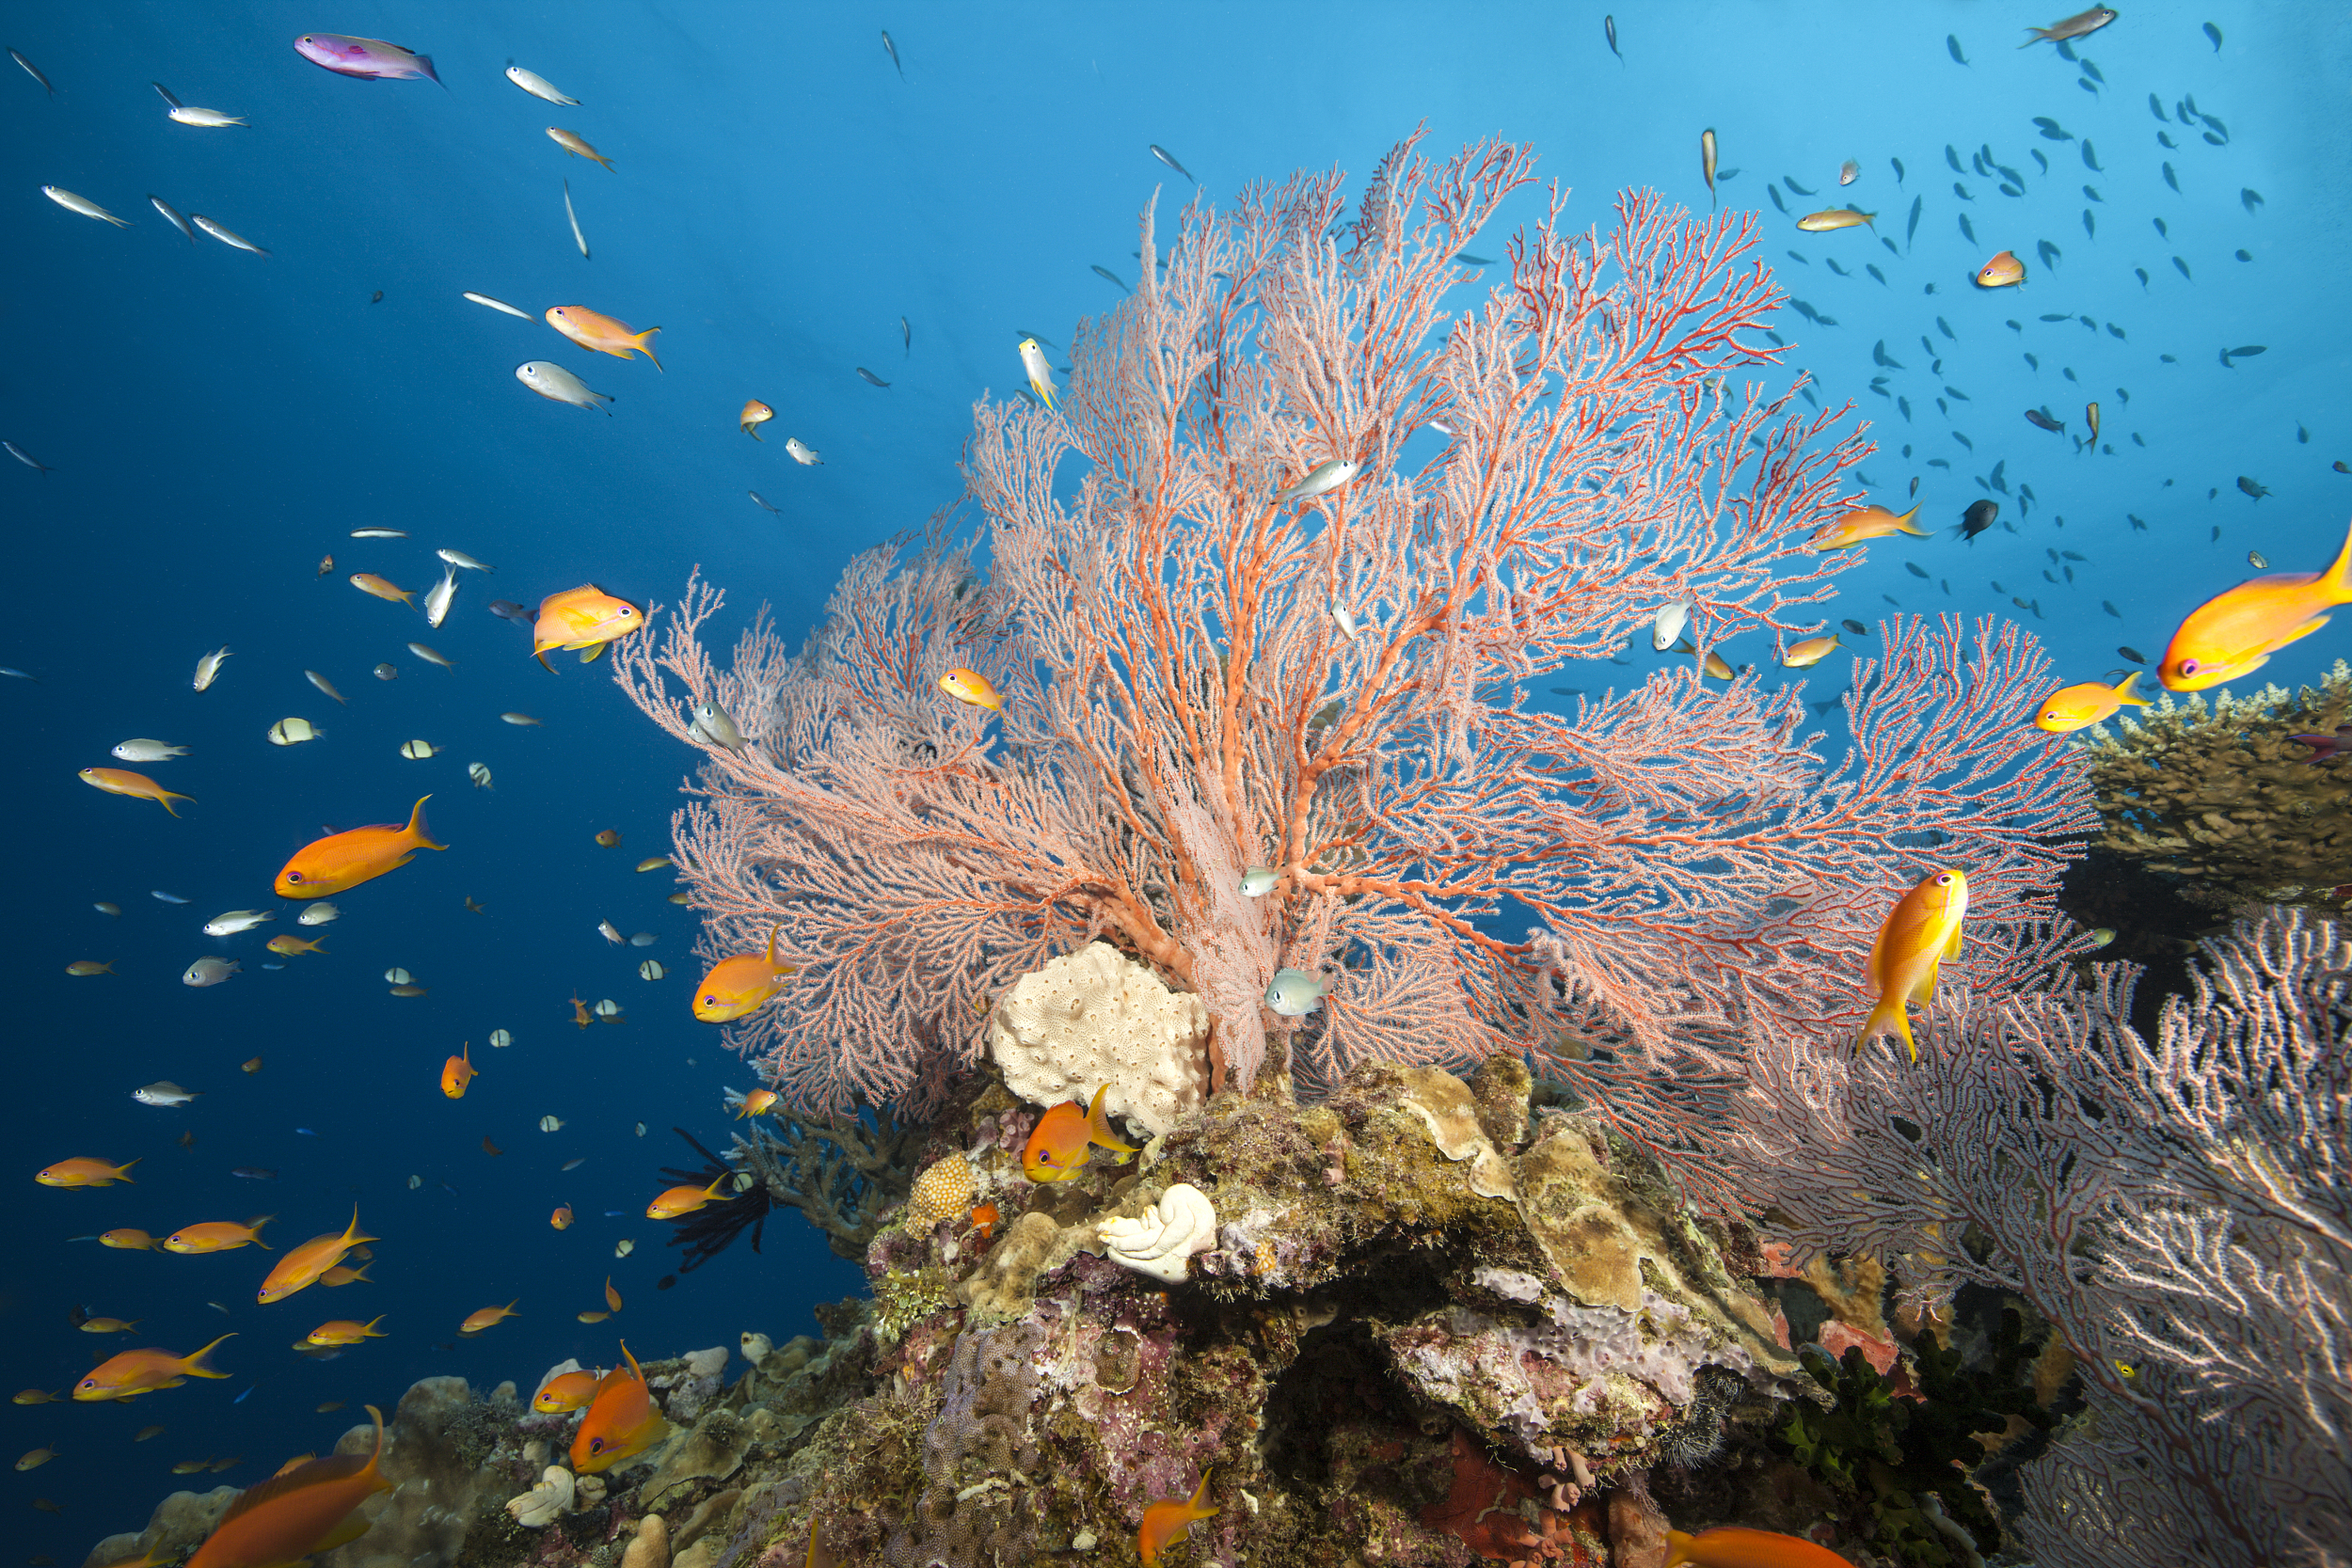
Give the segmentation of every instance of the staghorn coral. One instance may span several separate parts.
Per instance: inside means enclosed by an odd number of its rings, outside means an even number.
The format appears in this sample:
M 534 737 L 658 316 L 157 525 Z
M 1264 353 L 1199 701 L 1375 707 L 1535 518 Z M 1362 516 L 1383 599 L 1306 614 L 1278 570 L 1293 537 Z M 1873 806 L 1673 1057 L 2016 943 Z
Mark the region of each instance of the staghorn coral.
M 2229 907 L 2279 904 L 2340 911 L 2352 879 L 2352 770 L 2339 765 L 2315 765 L 2315 748 L 2295 737 L 2301 732 L 2329 732 L 2352 719 L 2352 666 L 2340 659 L 2317 685 L 2291 692 L 2274 683 L 2244 695 L 2162 697 L 2153 705 L 2090 731 L 2077 748 L 2092 784 L 2103 827 L 2098 847 L 2185 878 L 2189 895 Z

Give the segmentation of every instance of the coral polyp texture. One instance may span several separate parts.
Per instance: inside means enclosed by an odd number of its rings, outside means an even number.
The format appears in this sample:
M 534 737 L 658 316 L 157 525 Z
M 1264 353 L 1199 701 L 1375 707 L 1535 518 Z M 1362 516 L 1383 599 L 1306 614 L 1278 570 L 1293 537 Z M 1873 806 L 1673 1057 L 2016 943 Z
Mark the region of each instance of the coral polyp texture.
M 701 641 L 722 595 L 696 580 L 654 635 L 614 645 L 615 677 L 653 721 L 703 760 L 673 837 L 712 957 L 751 950 L 777 926 L 793 981 L 731 1036 L 796 1107 L 839 1111 L 862 1097 L 928 1117 L 987 1048 L 1009 989 L 1093 941 L 1111 945 L 1205 1011 L 1226 1086 L 1325 1093 L 1374 1060 L 1468 1069 L 1494 1052 L 1528 1053 L 1723 1213 L 1741 1199 L 1715 1160 L 1754 1025 L 1850 1035 L 1868 1006 L 1854 978 L 1887 907 L 1931 864 L 1966 869 L 1975 926 L 2042 919 L 2070 844 L 2092 826 L 2082 783 L 2023 720 L 2048 670 L 2013 625 L 1891 618 L 1845 697 L 1851 745 L 1829 757 L 1796 687 L 1704 674 L 1705 655 L 1822 629 L 1830 577 L 1852 562 L 1804 542 L 1856 499 L 1850 472 L 1868 450 L 1836 413 L 1807 415 L 1775 375 L 1774 287 L 1751 213 L 1698 218 L 1645 192 L 1621 196 L 1606 229 L 1574 232 L 1522 147 L 1485 142 L 1435 166 L 1404 143 L 1351 200 L 1337 174 L 1246 190 L 1232 209 L 1143 214 L 1141 285 L 1110 314 L 1080 325 L 1057 408 L 990 400 L 977 405 L 961 513 L 854 560 L 799 652 L 759 616 L 723 667 Z M 1673 608 L 1699 649 L 1558 707 L 1531 695 L 1535 678 L 1625 653 Z M 2033 952 L 1995 942 L 1951 964 L 1947 978 L 1998 992 L 2032 971 Z M 1493 276 L 1454 261 L 1514 196 L 1529 214 Z M 1302 1018 L 1260 1005 L 1283 968 L 1321 976 L 1329 991 Z M 958 668 L 986 675 L 1002 708 L 957 702 L 938 683 Z M 693 718 L 703 703 L 732 714 L 747 744 L 721 747 Z
M 1200 1106 L 1209 1075 L 1205 1054 L 1210 1015 L 1199 996 L 1172 991 L 1149 969 L 1104 943 L 1095 942 L 1050 961 L 1006 990 L 990 1023 L 990 1053 L 1009 1089 L 1033 1104 L 1049 1105 L 1071 1100 L 1089 1101 L 1095 1089 L 1107 1085 L 1103 1106 L 1107 1114 L 1131 1119 L 1156 1134 L 1168 1132 L 1182 1115 Z

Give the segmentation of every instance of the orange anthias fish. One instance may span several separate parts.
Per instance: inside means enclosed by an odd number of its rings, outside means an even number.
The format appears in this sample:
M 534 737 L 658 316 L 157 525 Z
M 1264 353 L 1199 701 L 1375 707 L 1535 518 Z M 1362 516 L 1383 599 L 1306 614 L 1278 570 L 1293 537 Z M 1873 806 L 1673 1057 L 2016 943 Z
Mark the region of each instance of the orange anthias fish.
M 376 1332 L 375 1325 L 382 1321 L 382 1314 L 363 1324 L 352 1320 L 332 1320 L 310 1331 L 307 1338 L 310 1344 L 322 1347 L 357 1345 L 365 1338 L 389 1337 Z
M 1686 1563 L 1697 1568 L 1852 1568 L 1849 1560 L 1801 1537 L 1738 1527 L 1718 1527 L 1694 1535 L 1669 1529 L 1666 1568 L 1679 1568 Z
M 127 1227 L 110 1230 L 100 1235 L 99 1240 L 103 1245 L 112 1248 L 140 1250 L 157 1250 L 163 1245 L 159 1240 L 142 1229 Z
M 469 1041 L 465 1043 L 462 1055 L 447 1057 L 439 1078 L 441 1091 L 450 1099 L 462 1099 L 478 1071 L 470 1065 Z
M 241 1494 L 187 1564 L 185 1568 L 276 1568 L 359 1538 L 370 1523 L 356 1511 L 370 1496 L 393 1488 L 379 1471 L 384 1437 L 382 1413 L 373 1405 L 367 1407 L 375 1426 L 374 1448 L 368 1456 L 336 1455 L 306 1461 Z
M 626 359 L 640 352 L 661 368 L 647 341 L 662 329 L 658 326 L 635 333 L 626 324 L 581 306 L 564 306 L 548 309 L 544 317 L 551 326 L 583 348 Z
M 2352 603 L 2352 530 L 2328 567 L 2317 574 L 2279 574 L 2254 578 L 2217 596 L 2193 610 L 2174 634 L 2158 667 L 2163 686 L 2174 691 L 2196 691 L 2243 676 L 2262 667 L 2271 654 L 2325 626 L 2329 609 Z
M 642 628 L 644 617 L 633 605 L 607 594 L 591 583 L 548 595 L 541 600 L 533 628 L 533 655 L 551 672 L 544 655 L 551 649 L 580 650 L 598 647 Z
M 1041 1117 L 1025 1144 L 1022 1158 L 1024 1174 L 1036 1182 L 1073 1180 L 1088 1164 L 1093 1146 L 1125 1155 L 1138 1152 L 1136 1147 L 1124 1143 L 1114 1131 L 1103 1107 L 1108 1083 L 1097 1089 L 1090 1105 L 1083 1108 L 1074 1101 L 1052 1107 Z
M 774 1091 L 763 1087 L 750 1092 L 744 1098 L 739 1109 L 736 1119 L 741 1119 L 767 1113 L 779 1102 L 779 1098 Z
M 520 1298 L 516 1298 L 501 1307 L 492 1307 L 479 1309 L 466 1318 L 459 1329 L 460 1334 L 470 1336 L 477 1334 L 508 1318 L 517 1315 L 514 1309 Z
M 240 1248 L 249 1244 L 271 1250 L 260 1238 L 260 1228 L 276 1216 L 263 1214 L 243 1225 L 232 1222 L 203 1222 L 184 1227 L 165 1238 L 161 1244 L 167 1250 L 183 1255 L 199 1255 Z
M 548 1414 L 564 1414 L 588 1404 L 596 1394 L 599 1373 L 584 1370 L 576 1370 L 552 1377 L 533 1397 L 532 1410 Z
M 286 956 L 301 954 L 324 954 L 323 939 L 306 941 L 288 933 L 271 938 L 265 945 L 272 952 Z
M 623 1299 L 608 1276 L 603 1289 L 609 1311 L 616 1313 L 623 1308 Z
M 131 1182 L 127 1171 L 140 1161 L 136 1158 L 117 1167 L 101 1159 L 78 1157 L 56 1163 L 37 1173 L 35 1180 L 41 1184 L 59 1188 L 104 1187 L 118 1180 Z
M 1913 524 L 1920 506 L 1899 515 L 1883 507 L 1873 504 L 1855 507 L 1815 531 L 1808 542 L 1808 547 L 1818 552 L 1851 546 L 1898 532 L 1925 537 L 1931 532 Z
M 107 1359 L 73 1386 L 72 1398 L 75 1402 L 125 1401 L 148 1392 L 180 1386 L 190 1376 L 221 1380 L 232 1375 L 215 1369 L 205 1357 L 233 1333 L 224 1335 L 184 1358 L 155 1348 L 130 1350 Z
M 2033 723 L 2045 732 L 2065 733 L 2082 729 L 2111 717 L 2122 705 L 2149 705 L 2147 699 L 2137 696 L 2132 689 L 2139 672 L 2134 671 L 2113 688 L 2093 680 L 2057 689 L 2039 703 Z
M 1974 275 L 1978 287 L 1989 289 L 2021 284 L 2026 277 L 2026 267 L 2012 251 L 2003 250 L 1993 257 Z
M 717 1189 L 730 1180 L 732 1173 L 723 1172 L 705 1189 L 696 1189 L 687 1184 L 665 1190 L 654 1199 L 645 1212 L 648 1218 L 670 1220 L 699 1210 L 713 1201 L 723 1200 Z
M 1137 1547 L 1144 1568 L 1156 1568 L 1161 1553 L 1175 1542 L 1185 1539 L 1193 1523 L 1216 1516 L 1221 1511 L 1204 1506 L 1210 1479 L 1206 1471 L 1190 1499 L 1166 1499 L 1153 1502 L 1145 1509 L 1138 1533 Z
M 355 573 L 348 578 L 352 585 L 362 592 L 388 601 L 405 603 L 413 607 L 414 595 L 412 591 L 405 591 L 381 577 L 369 573 Z
M 644 1378 L 624 1342 L 625 1368 L 615 1368 L 599 1382 L 569 1451 L 572 1467 L 577 1474 L 597 1474 L 644 1450 L 665 1435 L 669 1424 L 652 1402 Z
M 195 804 L 193 798 L 170 791 L 151 778 L 132 770 L 108 768 L 89 768 L 79 770 L 79 776 L 85 783 L 108 793 L 153 800 L 176 817 L 177 814 L 170 802 L 176 800 L 185 800 Z
M 758 436 L 757 426 L 773 419 L 774 415 L 773 409 L 763 402 L 755 399 L 747 401 L 740 412 L 739 419 L 741 431 L 756 439 L 764 439 Z
M 361 827 L 318 839 L 297 851 L 278 875 L 274 887 L 280 897 L 311 898 L 338 894 L 406 864 L 420 847 L 444 851 L 449 847 L 432 840 L 421 810 L 431 795 L 419 799 L 405 828 L 383 824 Z
M 575 1017 L 572 1021 L 577 1026 L 584 1029 L 592 1026 L 594 1020 L 587 1004 L 580 998 L 575 997 L 568 1000 L 574 1010 Z
M 560 1231 L 569 1228 L 574 1222 L 574 1212 L 568 1204 L 557 1206 L 550 1217 L 550 1226 Z
M 1946 868 L 1931 874 L 1898 901 L 1881 927 L 1868 960 L 1867 981 L 1875 990 L 1875 1006 L 1856 1040 L 1857 1050 L 1871 1038 L 1891 1030 L 1902 1040 L 1915 1063 L 1918 1054 L 1906 1011 L 1907 1002 L 1933 1003 L 1940 962 L 1959 957 L 1968 896 L 1966 878 L 1960 870 Z
M 766 952 L 735 955 L 720 961 L 707 972 L 697 988 L 691 1011 L 700 1022 L 723 1023 L 743 1018 L 764 1006 L 775 994 L 786 978 L 798 972 L 796 966 L 779 962 L 775 950 L 780 927 L 772 925 Z
M 319 1283 L 325 1288 L 338 1288 L 357 1282 L 373 1282 L 367 1274 L 365 1266 L 355 1268 L 342 1263 L 321 1275 Z
M 1000 695 L 985 676 L 967 669 L 957 668 L 941 676 L 938 685 L 943 691 L 961 702 L 1001 712 L 1004 705 Z
M 257 1294 L 258 1303 L 267 1305 L 281 1300 L 317 1282 L 327 1271 L 340 1263 L 352 1247 L 361 1243 L 380 1240 L 358 1231 L 356 1206 L 352 1219 L 343 1233 L 329 1233 L 313 1238 L 285 1254 L 271 1271 Z

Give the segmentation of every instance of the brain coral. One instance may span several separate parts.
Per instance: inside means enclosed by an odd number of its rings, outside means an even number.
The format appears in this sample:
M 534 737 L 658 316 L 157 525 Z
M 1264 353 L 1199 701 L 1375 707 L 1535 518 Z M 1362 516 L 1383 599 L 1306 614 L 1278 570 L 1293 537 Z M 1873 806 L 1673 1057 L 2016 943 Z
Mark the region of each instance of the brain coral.
M 1090 1099 L 1095 1088 L 1108 1083 L 1104 1109 L 1161 1134 L 1202 1101 L 1209 1013 L 1200 997 L 1168 991 L 1152 972 L 1104 943 L 1098 942 L 1054 959 L 1009 989 L 1001 999 L 991 1025 L 992 1053 L 1009 1089 L 1034 1104 Z

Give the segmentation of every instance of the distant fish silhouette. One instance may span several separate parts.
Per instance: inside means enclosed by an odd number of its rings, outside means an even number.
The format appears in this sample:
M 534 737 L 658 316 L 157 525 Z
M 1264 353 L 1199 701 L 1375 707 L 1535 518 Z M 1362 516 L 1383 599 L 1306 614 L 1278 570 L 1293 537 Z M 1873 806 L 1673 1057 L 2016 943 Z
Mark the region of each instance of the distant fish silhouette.
M 1123 291 L 1132 292 L 1127 284 L 1114 273 L 1096 263 L 1090 269 L 1097 275 L 1113 283 Z
M 892 384 L 876 374 L 866 367 L 858 366 L 855 372 L 869 384 L 878 388 L 888 388 Z

